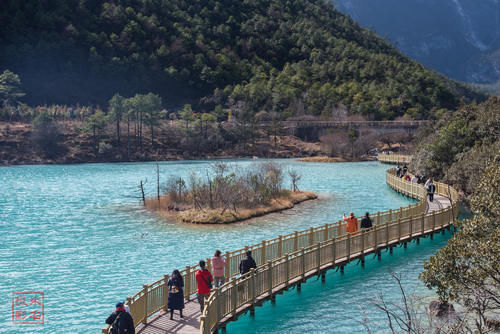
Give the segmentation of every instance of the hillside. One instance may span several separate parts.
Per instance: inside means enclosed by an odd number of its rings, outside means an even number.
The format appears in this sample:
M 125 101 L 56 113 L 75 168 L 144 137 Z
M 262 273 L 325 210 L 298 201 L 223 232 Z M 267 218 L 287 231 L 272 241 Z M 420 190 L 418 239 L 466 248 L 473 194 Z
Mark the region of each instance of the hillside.
M 385 36 L 396 44 L 400 50 L 412 58 L 454 79 L 474 83 L 490 84 L 500 81 L 500 3 L 496 0 L 444 0 L 440 1 L 428 0 L 413 1 L 385 0 L 366 1 L 362 0 L 333 0 L 334 5 L 341 11 L 348 14 L 362 26 L 376 30 L 381 36 Z
M 454 109 L 462 95 L 480 100 L 485 97 L 457 83 L 442 77 L 404 56 L 383 39 L 364 29 L 323 0 L 301 0 L 243 1 L 221 0 L 198 1 L 124 0 L 109 1 L 47 0 L 7 0 L 2 2 L 0 38 L 0 70 L 7 69 L 19 74 L 28 94 L 23 101 L 33 104 L 53 103 L 70 104 L 104 104 L 116 91 L 125 96 L 150 91 L 161 95 L 166 106 L 176 106 L 190 102 L 208 109 L 220 104 L 234 110 L 238 118 L 246 118 L 261 110 L 274 111 L 285 117 L 307 114 L 335 118 L 338 105 L 343 104 L 352 111 L 377 119 L 391 119 L 405 114 L 413 118 L 428 118 L 432 111 L 442 108 Z

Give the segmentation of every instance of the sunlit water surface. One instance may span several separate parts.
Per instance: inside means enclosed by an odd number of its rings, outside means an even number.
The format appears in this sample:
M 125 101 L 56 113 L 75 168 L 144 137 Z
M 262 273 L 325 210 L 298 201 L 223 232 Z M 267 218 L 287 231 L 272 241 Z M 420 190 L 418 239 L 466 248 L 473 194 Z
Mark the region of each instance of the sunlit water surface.
M 114 303 L 140 290 L 143 284 L 154 281 L 176 268 L 183 268 L 213 254 L 214 249 L 231 250 L 284 234 L 338 220 L 344 212 L 354 211 L 358 216 L 367 211 L 374 212 L 407 205 L 414 202 L 398 194 L 385 185 L 385 170 L 389 167 L 375 162 L 326 164 L 297 162 L 292 160 L 274 160 L 286 166 L 298 170 L 302 176 L 300 188 L 318 193 L 321 199 L 297 205 L 294 209 L 231 225 L 217 226 L 187 225 L 165 220 L 144 210 L 136 199 L 138 182 L 147 178 L 146 189 L 151 196 L 155 192 L 156 168 L 155 163 L 139 163 L 25 166 L 0 168 L 0 313 L 0 332 L 19 333 L 43 332 L 50 333 L 98 333 L 103 326 L 105 317 L 114 309 Z M 265 332 L 294 333 L 326 332 L 331 333 L 352 333 L 362 331 L 360 309 L 375 293 L 382 293 L 389 298 L 397 299 L 399 295 L 395 282 L 390 279 L 390 271 L 402 273 L 404 283 L 421 294 L 428 293 L 417 278 L 424 261 L 445 243 L 446 236 L 396 251 L 392 256 L 384 254 L 381 262 L 370 258 L 364 270 L 354 264 L 347 266 L 344 276 L 330 270 L 325 285 L 313 279 L 306 283 L 299 294 L 294 290 L 278 297 L 275 306 L 268 303 L 257 309 L 255 317 L 244 316 L 227 327 L 229 333 L 261 333 Z M 11 325 L 12 292 L 41 291 L 45 293 L 45 325 Z M 161 181 L 171 176 L 187 176 L 193 172 L 203 175 L 213 161 L 160 162 Z M 384 326 L 384 319 L 371 308 L 367 308 L 367 314 L 379 328 Z M 242 169 L 265 160 L 234 160 L 230 162 Z

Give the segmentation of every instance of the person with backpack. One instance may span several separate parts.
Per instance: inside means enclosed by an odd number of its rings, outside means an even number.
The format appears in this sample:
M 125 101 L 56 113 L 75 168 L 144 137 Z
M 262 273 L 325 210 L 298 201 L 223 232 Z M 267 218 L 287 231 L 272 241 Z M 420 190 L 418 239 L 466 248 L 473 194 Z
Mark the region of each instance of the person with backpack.
M 115 311 L 106 319 L 106 324 L 111 325 L 111 329 L 110 334 L 135 334 L 135 328 L 133 319 L 131 315 L 126 310 L 123 302 L 117 302 Z
M 184 307 L 184 295 L 183 290 L 184 284 L 182 276 L 179 271 L 180 270 L 175 269 L 172 274 L 167 283 L 169 289 L 168 296 L 168 308 L 170 311 L 170 320 L 173 320 L 173 316 L 174 310 L 180 310 L 180 318 L 184 318 L 183 317 L 182 311 Z
M 208 297 L 212 288 L 212 284 L 213 278 L 211 273 L 205 268 L 206 264 L 204 260 L 200 260 L 199 263 L 200 268 L 195 275 L 197 287 L 197 296 L 200 307 L 201 312 L 203 312 L 205 298 Z
M 255 260 L 252 258 L 250 249 L 249 251 L 248 249 L 246 252 L 246 258 L 242 259 L 240 262 L 239 267 L 240 275 L 243 275 L 247 273 L 253 268 L 257 268 L 257 266 Z
M 427 191 L 429 198 L 430 202 L 433 202 L 433 199 L 436 188 L 436 187 L 433 183 L 431 178 L 430 181 L 427 186 Z
M 369 216 L 369 212 L 366 212 L 364 217 L 362 218 L 361 223 L 361 228 L 371 228 L 372 226 L 372 222 L 370 217 Z

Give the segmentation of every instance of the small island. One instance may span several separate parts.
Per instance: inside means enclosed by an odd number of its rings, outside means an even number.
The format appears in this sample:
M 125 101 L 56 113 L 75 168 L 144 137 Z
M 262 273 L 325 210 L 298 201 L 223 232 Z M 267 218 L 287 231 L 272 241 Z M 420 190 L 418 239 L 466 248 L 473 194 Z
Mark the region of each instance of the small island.
M 168 216 L 175 215 L 178 221 L 199 224 L 224 224 L 236 222 L 292 208 L 295 204 L 318 198 L 317 194 L 306 191 L 300 191 L 297 184 L 301 177 L 294 169 L 285 170 L 281 165 L 268 162 L 253 165 L 247 169 L 236 169 L 228 164 L 219 162 L 212 165 L 211 170 L 207 170 L 204 178 L 192 173 L 187 181 L 180 177 L 171 177 L 163 188 L 163 194 L 158 193 L 157 197 L 145 199 L 144 203 L 147 209 Z M 284 189 L 284 182 L 286 174 L 290 180 L 291 190 Z

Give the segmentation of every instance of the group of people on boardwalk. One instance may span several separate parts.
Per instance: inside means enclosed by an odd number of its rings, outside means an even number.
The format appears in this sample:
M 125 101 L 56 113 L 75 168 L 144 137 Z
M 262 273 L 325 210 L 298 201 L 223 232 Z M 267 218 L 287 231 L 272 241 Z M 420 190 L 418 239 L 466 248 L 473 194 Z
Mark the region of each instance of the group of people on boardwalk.
M 206 269 L 206 264 L 204 260 L 200 260 L 199 263 L 200 268 L 195 274 L 197 289 L 197 298 L 200 305 L 200 311 L 203 312 L 205 300 L 209 295 L 213 287 L 212 281 L 213 283 L 214 281 L 215 287 L 219 287 L 225 283 L 225 275 L 226 259 L 221 254 L 221 250 L 217 250 L 211 260 L 212 273 Z M 257 268 L 256 262 L 252 257 L 251 251 L 247 250 L 245 254 L 246 257 L 242 259 L 239 265 L 239 270 L 241 276 L 247 273 L 253 268 Z
M 199 268 L 195 274 L 197 293 L 197 299 L 200 305 L 200 311 L 203 311 L 205 300 L 209 295 L 214 286 L 219 287 L 225 283 L 225 270 L 227 263 L 220 250 L 216 250 L 214 256 L 210 259 L 212 273 L 206 267 L 206 263 L 203 259 L 199 261 Z M 174 311 L 178 310 L 181 318 L 183 318 L 184 300 L 184 280 L 179 270 L 175 269 L 172 273 L 167 282 L 168 292 L 168 308 L 170 312 L 170 319 L 173 320 Z M 114 334 L 130 333 L 135 334 L 135 329 L 134 322 L 129 311 L 122 301 L 116 305 L 116 310 L 106 319 L 106 323 L 111 326 L 111 333 Z M 253 258 L 250 250 L 247 250 L 239 265 L 239 269 L 240 275 L 244 275 L 249 272 L 252 268 L 257 268 L 257 264 Z
M 412 177 L 408 172 L 408 168 L 405 163 L 401 169 L 399 163 L 396 168 L 396 176 L 404 179 L 409 182 L 420 184 L 424 184 L 425 189 L 426 188 L 430 203 L 433 202 L 434 196 L 435 190 L 436 192 L 436 187 L 433 182 L 432 178 L 428 178 L 425 182 L 425 175 L 414 174 Z
M 197 291 L 197 299 L 200 305 L 200 311 L 203 311 L 205 301 L 214 287 L 219 287 L 225 283 L 225 270 L 227 263 L 220 250 L 216 250 L 214 256 L 210 259 L 212 273 L 206 267 L 207 263 L 203 260 L 199 260 L 199 268 L 196 272 L 195 275 Z M 183 317 L 182 310 L 184 307 L 184 295 L 183 291 L 184 283 L 181 275 L 178 270 L 174 270 L 167 284 L 169 288 L 168 303 L 168 307 L 170 311 L 170 318 L 172 321 L 174 310 L 179 310 L 181 319 Z M 250 271 L 250 269 L 257 267 L 255 260 L 252 258 L 251 251 L 247 250 L 245 258 L 241 260 L 239 268 L 241 276 Z
M 358 221 L 353 212 L 350 212 L 349 216 L 346 217 L 344 213 L 343 219 L 346 223 L 346 232 L 352 234 L 357 233 L 358 231 Z M 360 225 L 361 229 L 367 229 L 372 227 L 373 225 L 371 219 L 369 215 L 369 212 L 366 212 L 364 217 L 362 218 L 361 223 Z

